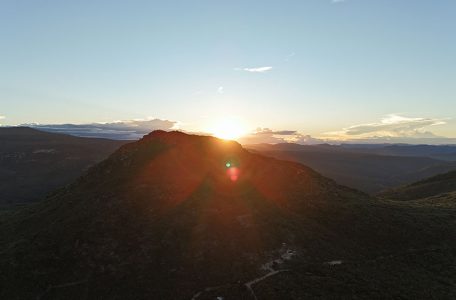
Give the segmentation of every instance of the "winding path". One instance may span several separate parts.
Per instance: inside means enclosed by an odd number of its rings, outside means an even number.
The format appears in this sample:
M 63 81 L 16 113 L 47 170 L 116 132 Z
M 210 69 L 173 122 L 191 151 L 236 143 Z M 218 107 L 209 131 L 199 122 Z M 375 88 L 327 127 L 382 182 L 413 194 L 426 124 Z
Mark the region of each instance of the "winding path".
M 258 300 L 253 288 L 254 285 L 270 277 L 280 273 L 290 271 L 287 269 L 283 269 L 275 270 L 273 265 L 279 265 L 290 259 L 295 255 L 295 251 L 286 248 L 284 243 L 284 245 L 280 251 L 282 253 L 278 259 L 274 259 L 265 263 L 260 268 L 269 272 L 264 275 L 260 276 L 249 281 L 244 284 L 255 300 Z M 224 285 L 213 287 L 208 287 L 194 294 L 191 300 L 195 300 L 205 292 L 213 291 L 223 287 L 229 286 L 228 285 Z
M 245 285 L 252 295 L 255 300 L 257 300 L 258 299 L 252 287 L 255 284 L 267 278 L 283 272 L 290 271 L 287 269 L 280 269 L 282 270 L 278 270 L 272 271 L 263 276 L 253 279 L 253 280 L 246 283 L 245 284 Z

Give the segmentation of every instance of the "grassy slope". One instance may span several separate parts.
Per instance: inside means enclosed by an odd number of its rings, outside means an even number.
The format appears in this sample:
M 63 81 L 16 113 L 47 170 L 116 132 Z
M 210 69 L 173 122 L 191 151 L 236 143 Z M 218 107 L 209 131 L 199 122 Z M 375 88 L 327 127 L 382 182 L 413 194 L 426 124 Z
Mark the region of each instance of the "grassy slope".
M 447 173 L 437 175 L 411 184 L 386 191 L 380 194 L 381 197 L 399 200 L 409 200 L 422 199 L 426 198 L 430 201 L 435 200 L 439 198 L 443 200 L 446 198 L 450 199 L 456 190 L 456 171 L 452 171 Z

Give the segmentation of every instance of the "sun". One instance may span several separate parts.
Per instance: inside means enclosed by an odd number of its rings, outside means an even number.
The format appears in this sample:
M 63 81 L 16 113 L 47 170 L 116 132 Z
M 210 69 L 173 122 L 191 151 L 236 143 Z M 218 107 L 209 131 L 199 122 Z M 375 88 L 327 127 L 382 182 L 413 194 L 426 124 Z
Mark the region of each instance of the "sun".
M 211 131 L 214 136 L 223 139 L 229 140 L 233 140 L 239 138 L 246 133 L 245 127 L 241 121 L 235 118 L 227 117 L 228 118 L 223 118 L 216 121 L 212 127 Z

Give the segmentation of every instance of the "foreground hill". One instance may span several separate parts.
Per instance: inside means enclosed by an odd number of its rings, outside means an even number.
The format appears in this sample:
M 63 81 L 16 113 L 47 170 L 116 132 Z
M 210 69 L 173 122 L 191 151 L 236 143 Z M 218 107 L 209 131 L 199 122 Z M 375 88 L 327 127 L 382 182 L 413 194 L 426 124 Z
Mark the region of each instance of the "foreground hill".
M 32 202 L 42 199 L 45 195 L 55 189 L 73 181 L 92 165 L 104 159 L 126 142 L 101 139 L 80 138 L 61 134 L 48 133 L 25 127 L 10 127 L 8 128 L 0 128 L 0 206 Z
M 352 187 L 368 193 L 374 194 L 383 190 L 406 184 L 452 170 L 456 170 L 456 162 L 440 160 L 433 158 L 439 154 L 443 155 L 448 152 L 456 151 L 456 147 L 450 146 L 436 146 L 422 147 L 407 145 L 385 146 L 381 147 L 373 145 L 363 147 L 354 145 L 315 145 L 279 144 L 275 145 L 261 144 L 259 145 L 250 145 L 246 147 L 259 153 L 276 158 L 298 162 L 310 166 L 318 172 L 337 181 L 338 183 Z M 415 150 L 430 148 L 429 152 Z M 419 154 L 428 154 L 433 156 L 415 156 Z
M 385 298 L 454 298 L 456 294 L 455 262 L 456 252 L 454 210 L 400 205 L 388 202 L 380 202 L 360 192 L 341 186 L 300 164 L 278 160 L 250 153 L 234 142 L 228 142 L 209 137 L 188 135 L 177 132 L 155 131 L 138 142 L 125 145 L 70 186 L 60 190 L 44 201 L 16 212 L 1 216 L 0 237 L 0 299 L 213 299 L 218 297 L 230 299 Z
M 432 201 L 437 202 L 451 199 L 452 198 L 456 200 L 455 196 L 456 192 L 456 171 L 452 171 L 444 174 L 441 174 L 404 186 L 386 191 L 380 194 L 381 197 L 397 200 L 413 200 L 420 199 L 422 203 Z

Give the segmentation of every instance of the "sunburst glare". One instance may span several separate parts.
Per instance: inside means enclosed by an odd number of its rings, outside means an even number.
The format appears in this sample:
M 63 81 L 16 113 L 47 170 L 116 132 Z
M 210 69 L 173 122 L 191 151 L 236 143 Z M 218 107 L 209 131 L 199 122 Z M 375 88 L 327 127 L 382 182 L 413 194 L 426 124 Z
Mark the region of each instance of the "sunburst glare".
M 231 117 L 227 117 L 218 120 L 215 122 L 210 131 L 214 136 L 222 139 L 231 140 L 239 138 L 247 132 L 246 128 L 242 121 L 236 118 Z

